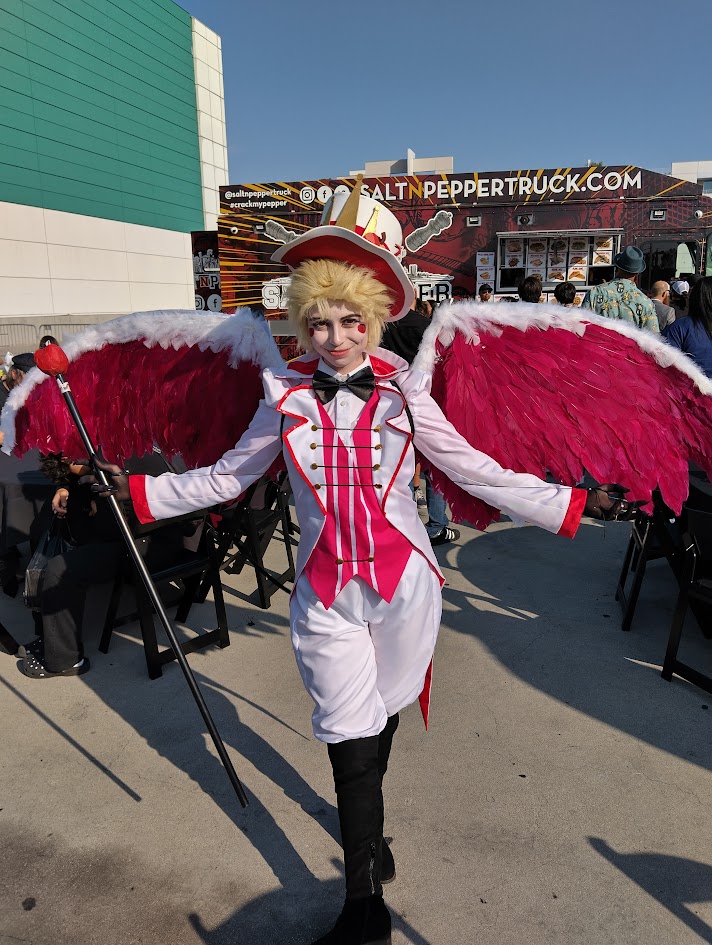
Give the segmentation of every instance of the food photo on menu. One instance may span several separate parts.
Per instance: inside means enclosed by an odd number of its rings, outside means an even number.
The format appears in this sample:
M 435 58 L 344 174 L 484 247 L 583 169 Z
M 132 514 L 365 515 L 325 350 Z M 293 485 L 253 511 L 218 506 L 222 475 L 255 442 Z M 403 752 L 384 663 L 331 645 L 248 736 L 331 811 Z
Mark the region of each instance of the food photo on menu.
M 570 247 L 572 253 L 587 253 L 589 246 L 589 239 L 582 237 L 572 237 Z
M 557 238 L 551 241 L 551 251 L 558 252 L 565 252 L 568 248 L 568 240 L 561 238 Z
M 604 251 L 595 250 L 593 256 L 592 265 L 596 266 L 599 265 L 606 265 L 610 266 L 612 263 L 612 250 Z
M 538 239 L 539 238 L 530 240 L 528 245 L 530 253 L 545 253 L 547 246 L 546 240 Z
M 608 236 L 606 237 L 596 237 L 594 243 L 594 247 L 596 251 L 605 250 L 613 250 L 613 237 Z

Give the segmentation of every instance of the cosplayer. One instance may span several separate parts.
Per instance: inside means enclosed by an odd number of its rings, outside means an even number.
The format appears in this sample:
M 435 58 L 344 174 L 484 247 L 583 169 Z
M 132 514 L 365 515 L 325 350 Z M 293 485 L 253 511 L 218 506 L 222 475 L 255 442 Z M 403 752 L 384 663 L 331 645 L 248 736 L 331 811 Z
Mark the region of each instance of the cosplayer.
M 119 498 L 130 498 L 142 522 L 166 518 L 233 499 L 264 474 L 282 451 L 291 481 L 301 533 L 290 615 L 292 641 L 302 681 L 315 703 L 313 726 L 315 737 L 326 743 L 333 772 L 344 852 L 346 900 L 335 926 L 317 945 L 384 945 L 391 941 L 391 917 L 383 899 L 382 885 L 395 877 L 394 859 L 383 839 L 383 780 L 400 711 L 420 698 L 426 725 L 432 660 L 441 614 L 442 575 L 410 489 L 415 467 L 414 448 L 466 492 L 519 519 L 572 538 L 584 511 L 606 519 L 626 510 L 626 503 L 612 500 L 605 491 L 573 489 L 507 470 L 471 446 L 454 428 L 429 394 L 430 377 L 378 346 L 385 322 L 403 317 L 413 302 L 413 289 L 397 257 L 403 251 L 400 226 L 389 210 L 362 196 L 358 186 L 350 194 L 336 194 L 325 212 L 325 223 L 279 248 L 274 257 L 294 269 L 289 290 L 289 312 L 306 355 L 281 368 L 263 370 L 264 397 L 245 435 L 212 466 L 155 478 L 123 475 L 119 467 L 110 466 Z

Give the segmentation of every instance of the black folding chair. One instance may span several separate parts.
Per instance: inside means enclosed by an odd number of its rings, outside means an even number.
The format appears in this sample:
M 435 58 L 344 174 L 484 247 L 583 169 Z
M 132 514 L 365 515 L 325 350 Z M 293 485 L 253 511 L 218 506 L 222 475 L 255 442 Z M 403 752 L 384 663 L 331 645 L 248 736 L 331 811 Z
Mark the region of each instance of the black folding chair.
M 221 582 L 215 531 L 207 519 L 202 525 L 202 534 L 196 551 L 180 550 L 170 564 L 149 569 L 155 584 L 183 583 L 175 620 L 179 623 L 185 623 L 204 581 L 206 589 L 212 588 L 218 628 L 197 634 L 180 645 L 185 655 L 213 644 L 225 649 L 230 644 L 226 611 Z M 115 578 L 99 648 L 101 652 L 108 653 L 113 630 L 139 619 L 148 674 L 151 679 L 161 677 L 163 665 L 177 658 L 171 647 L 161 649 L 158 643 L 154 621 L 154 609 L 147 592 L 134 567 L 127 558 L 127 570 L 121 569 Z M 136 596 L 137 611 L 121 617 L 117 616 L 122 593 L 127 581 L 132 585 Z
M 652 516 L 639 512 L 633 521 L 631 535 L 625 555 L 616 590 L 615 599 L 620 602 L 623 610 L 622 631 L 630 631 L 648 562 L 662 558 L 666 558 L 675 574 L 679 569 L 680 529 L 673 512 L 664 505 L 658 492 L 653 495 L 654 508 Z M 627 578 L 632 574 L 633 578 L 629 591 L 626 591 Z
M 671 627 L 662 673 L 664 679 L 671 682 L 673 673 L 712 694 L 712 679 L 677 658 L 685 619 L 688 609 L 693 609 L 705 636 L 712 637 L 712 512 L 705 512 L 687 507 L 686 531 L 683 538 L 683 556 L 680 574 L 680 589 Z
M 231 574 L 239 574 L 247 564 L 255 570 L 260 606 L 268 610 L 273 595 L 277 590 L 292 591 L 285 585 L 294 581 L 295 573 L 293 546 L 298 543 L 293 536 L 300 531 L 291 519 L 289 501 L 292 492 L 287 475 L 283 473 L 277 481 L 264 477 L 250 487 L 240 502 L 220 510 L 222 517 L 217 526 L 218 537 L 217 554 L 221 570 Z M 279 574 L 266 568 L 264 556 L 278 526 L 281 526 L 287 561 L 287 568 Z M 208 587 L 207 581 L 204 577 L 197 599 L 204 600 Z

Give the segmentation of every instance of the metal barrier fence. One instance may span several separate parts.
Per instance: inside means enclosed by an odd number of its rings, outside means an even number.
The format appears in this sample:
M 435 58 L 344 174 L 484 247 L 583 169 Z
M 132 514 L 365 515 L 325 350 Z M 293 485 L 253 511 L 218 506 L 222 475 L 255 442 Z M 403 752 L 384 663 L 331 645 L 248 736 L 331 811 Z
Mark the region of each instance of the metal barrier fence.
M 37 326 L 20 323 L 11 323 L 0 319 L 0 361 L 6 351 L 16 354 L 27 351 L 34 352 L 38 346 L 41 337 L 47 334 L 53 335 L 61 345 L 68 336 L 84 330 L 92 326 L 86 324 L 48 323 Z

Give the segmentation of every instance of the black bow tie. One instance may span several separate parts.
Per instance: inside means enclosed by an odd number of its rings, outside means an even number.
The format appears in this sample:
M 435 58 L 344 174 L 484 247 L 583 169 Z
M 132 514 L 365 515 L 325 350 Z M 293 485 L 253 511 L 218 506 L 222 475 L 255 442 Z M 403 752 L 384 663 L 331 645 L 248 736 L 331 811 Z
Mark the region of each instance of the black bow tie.
M 347 380 L 340 382 L 334 377 L 320 370 L 316 370 L 313 376 L 312 385 L 316 395 L 322 404 L 330 402 L 335 396 L 339 389 L 346 388 L 366 403 L 375 389 L 375 378 L 371 366 L 367 366 L 350 376 Z

